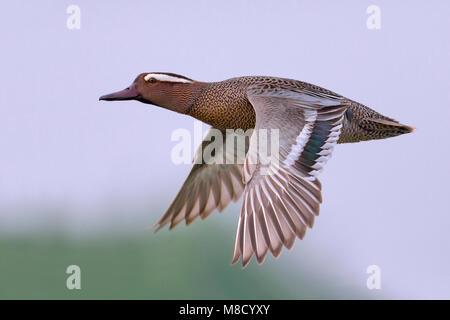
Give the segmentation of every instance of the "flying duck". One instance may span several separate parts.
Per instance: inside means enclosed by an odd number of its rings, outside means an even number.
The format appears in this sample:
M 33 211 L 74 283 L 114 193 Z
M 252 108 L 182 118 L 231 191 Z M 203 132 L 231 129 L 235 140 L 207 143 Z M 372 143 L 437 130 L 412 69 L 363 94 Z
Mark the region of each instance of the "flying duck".
M 177 74 L 162 72 L 141 73 L 127 89 L 99 97 L 105 101 L 135 100 L 191 116 L 211 126 L 195 156 L 192 170 L 172 203 L 156 225 L 156 231 L 169 224 L 170 230 L 183 220 L 189 225 L 198 217 L 205 219 L 216 209 L 220 212 L 231 202 L 244 197 L 238 224 L 232 263 L 236 263 L 242 256 L 242 266 L 246 267 L 254 254 L 258 263 L 262 264 L 269 250 L 275 258 L 279 256 L 283 246 L 291 250 L 297 237 L 303 239 L 307 228 L 312 227 L 322 201 L 321 184 L 317 176 L 329 158 L 335 144 L 387 138 L 412 132 L 413 128 L 383 115 L 365 106 L 319 86 L 295 80 L 268 76 L 248 76 L 234 78 L 219 82 L 200 82 Z M 278 130 L 278 153 L 269 156 L 273 161 L 262 163 L 257 146 L 256 132 L 263 130 Z M 243 162 L 233 157 L 237 147 L 227 148 L 232 132 L 247 132 L 254 129 L 243 149 Z M 215 132 L 222 133 L 222 143 L 212 153 L 227 158 L 231 154 L 235 162 L 207 161 L 201 152 L 217 139 Z

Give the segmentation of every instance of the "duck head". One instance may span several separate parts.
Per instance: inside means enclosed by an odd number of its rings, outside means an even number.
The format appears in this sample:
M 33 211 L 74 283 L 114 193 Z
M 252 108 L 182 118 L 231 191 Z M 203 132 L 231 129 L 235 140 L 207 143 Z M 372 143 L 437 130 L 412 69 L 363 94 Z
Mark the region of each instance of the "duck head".
M 143 73 L 138 76 L 131 85 L 123 90 L 102 96 L 98 100 L 111 101 L 134 100 L 139 101 L 143 103 L 155 105 L 181 113 L 186 113 L 194 100 L 198 95 L 201 87 L 201 83 L 180 75 L 170 73 L 157 72 Z

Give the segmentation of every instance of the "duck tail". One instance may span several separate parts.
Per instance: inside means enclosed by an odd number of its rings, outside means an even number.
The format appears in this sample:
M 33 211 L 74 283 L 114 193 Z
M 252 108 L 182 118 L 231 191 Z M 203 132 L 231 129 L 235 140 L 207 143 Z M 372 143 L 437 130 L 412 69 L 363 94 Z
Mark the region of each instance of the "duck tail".
M 351 104 L 345 113 L 342 131 L 338 143 L 351 143 L 363 141 L 382 139 L 393 137 L 413 132 L 416 128 L 402 124 L 398 121 L 392 118 L 385 116 L 366 106 L 357 102 L 350 100 Z
M 360 121 L 359 125 L 365 132 L 365 134 L 369 140 L 376 139 L 381 139 L 393 137 L 413 132 L 416 128 L 406 125 L 402 124 L 397 121 L 393 119 L 387 118 L 382 119 L 378 118 L 365 118 Z

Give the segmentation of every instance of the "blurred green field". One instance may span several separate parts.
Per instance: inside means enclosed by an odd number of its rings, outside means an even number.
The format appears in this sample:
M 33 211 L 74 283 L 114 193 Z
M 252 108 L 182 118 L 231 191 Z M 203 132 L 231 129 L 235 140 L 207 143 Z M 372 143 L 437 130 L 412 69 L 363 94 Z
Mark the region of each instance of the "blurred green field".
M 312 276 L 314 270 L 307 269 L 303 272 L 290 275 L 281 262 L 269 257 L 263 266 L 258 266 L 253 262 L 243 271 L 239 265 L 230 265 L 233 241 L 232 237 L 224 230 L 214 227 L 203 228 L 198 223 L 196 227 L 182 228 L 173 232 L 162 232 L 155 235 L 151 232 L 141 232 L 135 235 L 121 235 L 103 234 L 99 236 L 85 236 L 69 237 L 56 233 L 45 234 L 0 236 L 0 299 L 291 299 L 314 298 L 342 298 L 342 292 L 335 292 Z M 73 264 L 81 267 L 81 290 L 67 290 L 66 285 L 66 267 Z

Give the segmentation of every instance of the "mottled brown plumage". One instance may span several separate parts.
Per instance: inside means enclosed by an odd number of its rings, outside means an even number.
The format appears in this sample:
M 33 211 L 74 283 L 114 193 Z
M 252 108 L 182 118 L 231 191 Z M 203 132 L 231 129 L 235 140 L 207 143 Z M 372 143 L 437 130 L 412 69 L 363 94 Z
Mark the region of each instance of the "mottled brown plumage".
M 199 95 L 194 101 L 187 112 L 187 114 L 212 126 L 219 129 L 245 129 L 254 128 L 255 120 L 255 113 L 253 107 L 247 97 L 246 90 L 249 86 L 260 84 L 267 88 L 274 87 L 289 88 L 308 89 L 336 96 L 341 96 L 331 91 L 308 83 L 295 80 L 279 78 L 259 76 L 250 76 L 246 77 L 233 78 L 225 81 L 209 83 L 198 83 L 202 89 Z M 346 117 L 342 131 L 338 143 L 344 143 L 386 138 L 406 133 L 411 132 L 411 127 L 399 124 L 396 120 L 384 116 L 364 105 L 354 101 L 347 99 L 350 103 L 349 108 L 353 116 L 351 120 Z M 384 126 L 377 120 L 386 120 Z
M 317 175 L 330 156 L 334 146 L 338 143 L 344 143 L 387 138 L 411 132 L 412 128 L 380 114 L 370 108 L 323 88 L 296 80 L 272 77 L 257 76 L 241 77 L 213 83 L 198 82 L 185 77 L 170 73 L 153 72 L 140 74 L 131 86 L 123 91 L 101 97 L 100 100 L 137 100 L 189 115 L 212 126 L 195 157 L 195 165 L 172 204 L 157 224 L 157 230 L 170 223 L 170 229 L 185 219 L 187 225 L 200 216 L 203 220 L 216 209 L 222 210 L 232 201 L 237 201 L 243 194 L 243 201 L 232 262 L 237 262 L 241 256 L 244 268 L 250 261 L 254 254 L 258 263 L 262 263 L 269 250 L 276 258 L 281 252 L 282 247 L 292 248 L 296 238 L 303 238 L 308 227 L 312 227 L 322 202 L 321 187 Z M 239 146 L 224 147 L 230 136 L 225 129 L 250 129 L 256 128 L 249 143 L 241 148 L 246 161 L 229 163 L 216 161 L 233 157 Z M 262 163 L 261 152 L 258 148 L 256 131 L 279 129 L 279 146 L 277 155 L 271 155 L 269 164 Z M 202 152 L 217 139 L 224 143 L 214 151 L 214 162 L 209 161 Z

